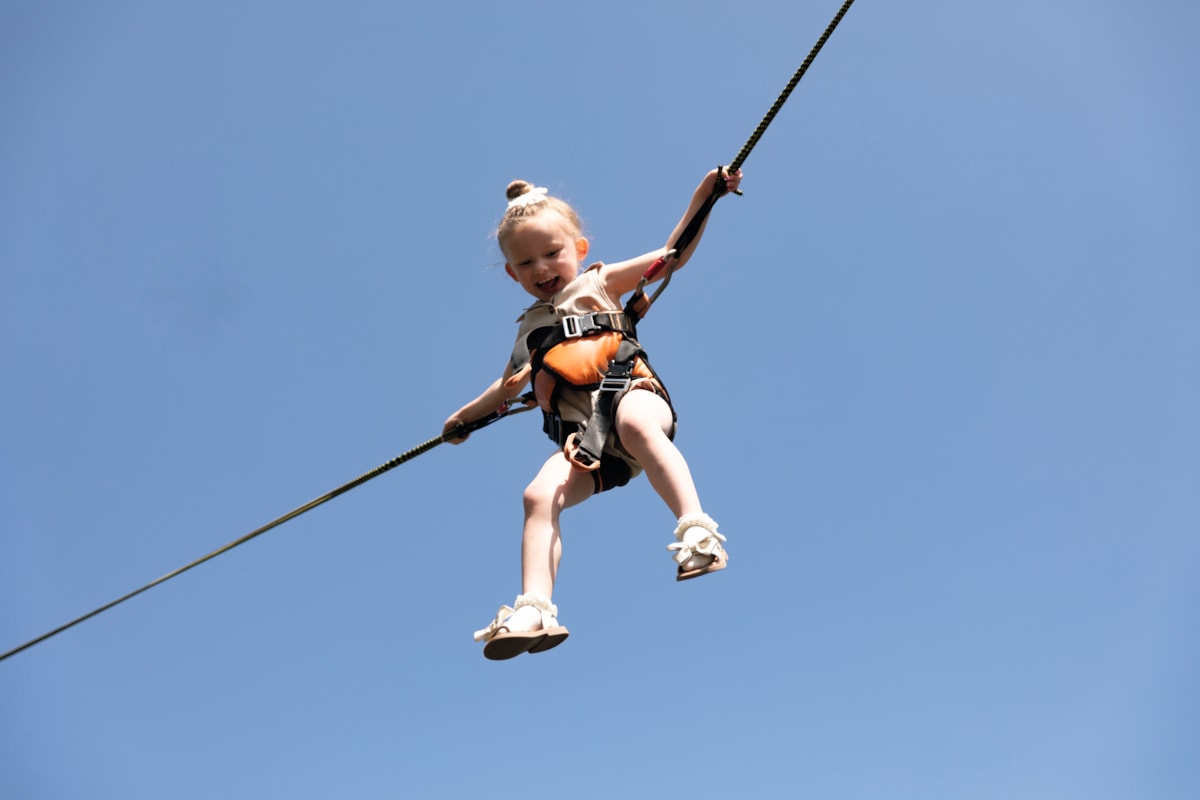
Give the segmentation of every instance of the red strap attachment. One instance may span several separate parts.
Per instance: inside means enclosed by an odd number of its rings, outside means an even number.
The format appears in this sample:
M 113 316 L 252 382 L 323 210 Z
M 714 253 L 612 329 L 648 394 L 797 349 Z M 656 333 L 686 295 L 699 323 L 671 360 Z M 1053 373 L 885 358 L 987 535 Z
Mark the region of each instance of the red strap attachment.
M 677 256 L 677 249 L 671 249 L 658 258 L 644 273 L 637 287 L 625 306 L 625 312 L 635 323 L 643 318 L 653 303 L 669 283 L 672 276 L 673 270 L 668 270 L 663 281 L 652 295 L 647 296 L 644 291 L 644 287 L 651 281 L 657 278 L 662 271 L 667 268 L 669 261 Z
M 653 281 L 661 271 L 667 264 L 668 255 L 664 255 L 656 260 L 644 274 L 642 280 L 645 282 Z

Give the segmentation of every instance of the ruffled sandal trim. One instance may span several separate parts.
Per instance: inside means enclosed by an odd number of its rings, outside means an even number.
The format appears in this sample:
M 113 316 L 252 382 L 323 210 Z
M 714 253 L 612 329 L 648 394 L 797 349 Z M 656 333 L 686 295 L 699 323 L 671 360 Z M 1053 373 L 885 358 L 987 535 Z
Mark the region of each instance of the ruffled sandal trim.
M 684 580 L 724 569 L 728 562 L 728 555 L 722 545 L 727 538 L 718 532 L 716 522 L 706 514 L 699 513 L 685 515 L 679 519 L 674 534 L 677 541 L 666 548 L 674 553 L 674 558 L 678 565 L 677 580 Z M 693 541 L 684 541 L 688 532 L 696 528 L 703 529 L 707 534 L 701 538 L 692 537 Z

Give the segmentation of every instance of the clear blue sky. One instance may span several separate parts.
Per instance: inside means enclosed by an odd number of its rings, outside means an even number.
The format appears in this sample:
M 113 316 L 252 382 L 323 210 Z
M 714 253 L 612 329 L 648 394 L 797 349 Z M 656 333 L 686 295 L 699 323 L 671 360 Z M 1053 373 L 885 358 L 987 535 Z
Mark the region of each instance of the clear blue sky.
M 643 338 L 678 403 L 680 438 L 707 505 L 729 536 L 730 570 L 678 585 L 666 547 L 674 521 L 644 481 L 568 512 L 557 602 L 572 638 L 549 654 L 487 663 L 470 636 L 518 593 L 520 492 L 550 448 L 532 414 L 499 423 L 458 448 L 446 446 L 0 665 L 0 797 L 9 800 L 472 797 L 1195 800 L 1200 787 L 1200 149 L 1198 6 L 1188 2 L 857 2 L 746 164 L 745 197 L 721 200 L 700 251 L 643 325 Z M 0 19 L 0 650 L 7 650 L 202 555 L 437 434 L 445 418 L 503 367 L 524 295 L 504 274 L 491 233 L 513 177 L 545 184 L 583 212 L 597 259 L 618 260 L 661 246 L 702 173 L 734 156 L 837 9 L 838 2 L 501 3 L 4 2 Z

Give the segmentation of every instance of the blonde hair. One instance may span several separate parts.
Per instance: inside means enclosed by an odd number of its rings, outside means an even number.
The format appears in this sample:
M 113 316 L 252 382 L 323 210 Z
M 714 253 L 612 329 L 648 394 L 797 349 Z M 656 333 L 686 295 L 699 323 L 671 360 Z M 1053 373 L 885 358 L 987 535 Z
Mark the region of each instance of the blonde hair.
M 496 229 L 495 235 L 502 252 L 506 237 L 524 222 L 546 209 L 558 212 L 582 235 L 583 229 L 582 221 L 571 205 L 559 198 L 546 195 L 542 189 L 540 198 L 524 204 L 513 204 L 512 201 L 538 189 L 534 185 L 522 180 L 514 180 L 507 185 L 506 196 L 510 203 Z

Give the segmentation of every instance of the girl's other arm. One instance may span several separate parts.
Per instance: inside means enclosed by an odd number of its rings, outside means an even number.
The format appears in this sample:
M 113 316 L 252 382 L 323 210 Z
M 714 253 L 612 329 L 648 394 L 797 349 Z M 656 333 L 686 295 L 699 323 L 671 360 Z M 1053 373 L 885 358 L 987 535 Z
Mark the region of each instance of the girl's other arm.
M 495 411 L 502 405 L 520 394 L 528 379 L 528 373 L 518 375 L 514 381 L 511 366 L 506 366 L 503 376 L 495 381 L 476 398 L 465 405 L 447 419 L 443 427 L 443 434 L 449 433 L 457 424 L 466 424 L 482 418 Z M 449 440 L 451 444 L 458 444 L 468 439 L 468 436 Z

